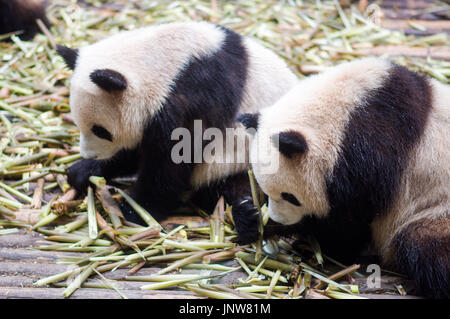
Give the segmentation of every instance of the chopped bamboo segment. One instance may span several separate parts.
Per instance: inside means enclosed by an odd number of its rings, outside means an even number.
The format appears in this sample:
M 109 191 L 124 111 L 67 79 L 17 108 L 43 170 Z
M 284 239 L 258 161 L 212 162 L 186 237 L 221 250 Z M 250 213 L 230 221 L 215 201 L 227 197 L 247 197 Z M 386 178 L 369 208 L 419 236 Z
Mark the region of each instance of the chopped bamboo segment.
M 116 190 L 125 198 L 125 199 L 130 205 L 149 226 L 155 226 L 161 228 L 162 228 L 160 224 L 144 209 L 135 201 L 128 195 L 126 193 L 119 189 Z
M 97 224 L 96 211 L 94 199 L 93 191 L 91 187 L 88 187 L 88 199 L 87 203 L 88 213 L 87 211 L 89 230 L 89 238 L 94 239 L 98 237 L 98 231 Z
M 63 292 L 63 296 L 66 297 L 70 297 L 70 295 L 74 293 L 77 289 L 81 287 L 82 283 L 91 275 L 94 270 L 98 265 L 98 262 L 94 262 L 83 270 L 70 284 Z

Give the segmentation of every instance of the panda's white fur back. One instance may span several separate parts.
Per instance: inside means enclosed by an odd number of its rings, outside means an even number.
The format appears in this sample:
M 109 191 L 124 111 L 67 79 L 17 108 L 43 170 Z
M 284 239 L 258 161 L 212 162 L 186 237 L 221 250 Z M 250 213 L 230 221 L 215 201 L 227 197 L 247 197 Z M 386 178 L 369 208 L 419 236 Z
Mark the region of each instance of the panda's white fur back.
M 408 168 L 402 179 L 396 200 L 391 209 L 385 216 L 375 219 L 372 226 L 375 247 L 380 251 L 385 263 L 394 264 L 394 252 L 391 243 L 394 237 L 407 225 L 423 218 L 435 219 L 444 216 L 450 216 L 450 141 L 449 137 L 450 129 L 450 87 L 434 80 L 429 80 L 432 88 L 433 96 L 432 108 L 421 141 L 417 144 L 410 160 Z

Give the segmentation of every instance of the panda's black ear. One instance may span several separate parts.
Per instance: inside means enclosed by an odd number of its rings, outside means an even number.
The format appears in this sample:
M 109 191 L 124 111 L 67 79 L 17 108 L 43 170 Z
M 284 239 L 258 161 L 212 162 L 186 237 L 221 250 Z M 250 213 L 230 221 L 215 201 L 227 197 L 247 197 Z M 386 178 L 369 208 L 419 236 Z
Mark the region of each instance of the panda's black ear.
M 237 116 L 236 120 L 242 123 L 246 128 L 246 129 L 250 129 L 251 128 L 256 130 L 258 129 L 259 113 L 252 113 L 254 114 L 248 113 L 244 113 Z
M 67 66 L 72 70 L 74 70 L 78 56 L 78 49 L 73 49 L 60 45 L 56 45 L 56 49 L 58 53 L 64 60 Z
M 271 138 L 273 145 L 278 148 L 281 153 L 289 158 L 296 154 L 303 154 L 308 150 L 308 146 L 306 140 L 302 134 L 298 132 L 294 131 L 287 131 L 272 135 Z
M 127 82 L 125 77 L 120 73 L 116 71 L 109 69 L 99 69 L 94 71 L 90 75 L 90 79 L 101 88 L 108 92 L 119 91 L 125 90 L 127 87 Z

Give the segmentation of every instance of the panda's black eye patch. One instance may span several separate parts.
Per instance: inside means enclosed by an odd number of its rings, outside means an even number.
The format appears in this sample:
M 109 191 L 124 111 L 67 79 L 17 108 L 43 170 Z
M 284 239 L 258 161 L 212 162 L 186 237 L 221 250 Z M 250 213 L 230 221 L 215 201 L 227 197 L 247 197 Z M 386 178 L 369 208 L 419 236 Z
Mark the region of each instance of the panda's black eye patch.
M 93 133 L 98 137 L 112 142 L 112 136 L 110 132 L 103 127 L 98 125 L 94 125 L 91 129 L 92 133 Z
M 290 203 L 293 205 L 297 206 L 301 206 L 300 202 L 297 199 L 294 195 L 290 193 L 282 192 L 281 194 L 281 198 Z

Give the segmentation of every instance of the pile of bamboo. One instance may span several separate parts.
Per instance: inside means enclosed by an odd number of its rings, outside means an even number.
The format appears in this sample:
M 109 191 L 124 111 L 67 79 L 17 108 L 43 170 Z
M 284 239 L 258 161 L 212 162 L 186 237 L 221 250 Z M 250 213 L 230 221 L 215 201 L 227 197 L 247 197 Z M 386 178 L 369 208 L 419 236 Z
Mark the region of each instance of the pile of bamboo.
M 50 29 L 38 22 L 43 32 L 29 42 L 21 41 L 15 33 L 0 36 L 11 40 L 0 44 L 0 235 L 16 232 L 21 228 L 40 232 L 56 244 L 39 246 L 43 250 L 85 252 L 81 257 L 62 258 L 59 262 L 76 266 L 72 270 L 39 280 L 34 284 L 67 286 L 63 295 L 67 297 L 80 287 L 104 287 L 114 289 L 124 297 L 113 281 L 104 277 L 102 273 L 124 267 L 129 268 L 130 275 L 121 280 L 149 281 L 142 289 L 164 289 L 175 286 L 212 298 L 302 298 L 308 292 L 334 298 L 357 298 L 358 286 L 338 284 L 337 280 L 350 274 L 357 276 L 358 265 L 346 267 L 322 255 L 317 244 L 307 246 L 314 258 L 308 259 L 293 251 L 290 238 L 280 238 L 258 242 L 250 246 L 238 246 L 230 207 L 221 199 L 212 215 L 199 212 L 205 220 L 172 228 L 162 226 L 126 194 L 127 182 L 120 187 L 107 185 L 102 177 L 90 177 L 96 188 L 89 188 L 86 198 L 80 198 L 67 182 L 64 170 L 79 158 L 79 132 L 69 114 L 69 72 L 55 50 L 56 42 L 75 48 L 94 42 L 111 34 L 151 24 L 179 21 L 207 20 L 229 27 L 241 34 L 253 37 L 285 59 L 299 78 L 320 71 L 341 61 L 350 60 L 369 54 L 380 45 L 400 45 L 412 48 L 425 48 L 431 52 L 434 47 L 448 44 L 447 33 L 418 37 L 382 28 L 378 22 L 379 7 L 363 3 L 345 6 L 336 0 L 308 1 L 251 1 L 241 0 L 232 2 L 198 1 L 159 2 L 155 1 L 83 1 L 92 5 L 82 7 L 74 1 L 54 0 L 48 9 L 48 17 L 52 24 Z M 430 75 L 446 83 L 450 75 L 450 61 L 429 57 L 396 56 L 396 62 Z M 126 200 L 147 223 L 146 227 L 132 224 L 123 220 L 118 204 L 119 200 Z M 231 285 L 216 284 L 215 280 L 236 271 L 244 272 L 246 277 Z M 147 277 L 139 276 L 139 269 L 152 264 L 162 267 L 156 274 Z M 103 282 L 93 284 L 85 281 L 88 277 L 97 275 Z M 262 206 L 259 211 L 262 223 L 267 222 L 266 207 Z M 183 269 L 199 269 L 199 275 L 183 274 Z M 250 173 L 256 201 L 259 192 Z M 327 264 L 341 267 L 339 271 L 328 269 Z M 419 25 L 411 25 L 415 28 L 424 29 Z

